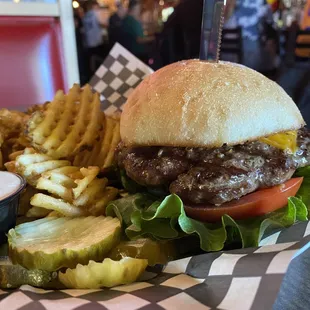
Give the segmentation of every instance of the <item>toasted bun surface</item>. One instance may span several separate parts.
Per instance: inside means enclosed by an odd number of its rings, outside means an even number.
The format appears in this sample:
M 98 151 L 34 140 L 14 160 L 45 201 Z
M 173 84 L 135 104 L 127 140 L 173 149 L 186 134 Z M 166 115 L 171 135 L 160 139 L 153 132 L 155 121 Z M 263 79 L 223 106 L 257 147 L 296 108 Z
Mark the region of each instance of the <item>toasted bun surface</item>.
M 161 69 L 148 77 L 133 91 L 124 107 L 121 119 L 121 138 L 126 145 L 155 146 L 204 147 L 219 147 L 226 143 L 230 145 L 235 145 L 279 132 L 298 129 L 304 125 L 304 121 L 297 107 L 292 100 L 279 85 L 253 70 L 242 66 L 230 63 L 210 63 L 197 60 L 190 60 L 172 64 Z

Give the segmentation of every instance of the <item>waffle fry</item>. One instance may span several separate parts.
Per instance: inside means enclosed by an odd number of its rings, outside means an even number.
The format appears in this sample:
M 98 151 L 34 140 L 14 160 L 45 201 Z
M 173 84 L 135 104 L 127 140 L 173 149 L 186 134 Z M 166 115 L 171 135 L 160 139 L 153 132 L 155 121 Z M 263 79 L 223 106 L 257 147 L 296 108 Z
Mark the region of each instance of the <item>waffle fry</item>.
M 42 177 L 38 180 L 38 181 L 35 188 L 43 190 L 48 190 L 50 194 L 56 195 L 58 196 L 66 201 L 71 202 L 73 199 L 72 189 L 70 188 L 68 188 L 62 185 L 52 181 L 46 178 Z
M 92 182 L 90 186 L 86 189 L 85 190 L 82 195 L 79 196 L 73 203 L 77 206 L 83 206 L 90 205 L 94 199 L 95 199 L 103 193 L 108 182 L 109 181 L 105 178 L 103 179 L 97 179 Z
M 84 178 L 75 180 L 75 182 L 77 185 L 77 187 L 73 189 L 73 194 L 75 199 L 77 199 L 82 193 L 90 184 L 95 178 L 98 174 L 99 172 L 99 168 L 97 167 L 89 167 L 88 169 L 84 168 L 81 168 L 80 172 L 82 173 L 83 177 Z
M 51 102 L 46 102 L 43 104 L 39 104 L 33 105 L 28 108 L 26 112 L 26 114 L 30 115 L 37 111 L 44 111 L 47 107 L 47 105 Z
M 33 218 L 43 218 L 49 215 L 52 212 L 48 209 L 47 209 L 39 207 L 34 206 L 30 208 L 26 214 L 26 217 Z
M 104 190 L 104 191 L 101 195 L 103 196 L 102 197 L 96 200 L 92 203 L 88 209 L 88 212 L 92 215 L 96 216 L 100 215 L 105 214 L 105 210 L 109 202 L 110 202 L 115 199 L 118 193 L 118 190 L 115 188 L 109 187 Z
M 120 140 L 120 117 L 116 115 L 112 117 L 107 117 L 100 110 L 99 94 L 93 94 L 88 84 L 82 90 L 78 85 L 74 85 L 66 95 L 63 91 L 58 91 L 53 100 L 42 105 L 35 105 L 29 108 L 26 113 L 14 112 L 4 109 L 0 110 L 0 120 L 3 119 L 3 123 L 0 127 L 0 136 L 4 131 L 5 151 L 5 168 L 9 171 L 18 173 L 25 178 L 28 183 L 24 201 L 23 216 L 40 218 L 47 216 L 68 216 L 75 217 L 85 215 L 104 215 L 107 204 L 118 195 L 118 190 L 107 186 L 109 180 L 96 178 L 101 170 L 113 164 L 115 149 Z M 72 166 L 70 159 L 74 159 L 76 165 Z M 14 120 L 13 126 L 8 124 Z M 0 151 L 2 142 L 0 138 Z
M 77 217 L 85 215 L 87 213 L 83 209 L 75 206 L 61 199 L 55 198 L 54 197 L 39 193 L 33 196 L 30 203 L 33 206 L 49 210 L 56 211 L 64 215 L 64 216 L 73 217 Z
M 10 146 L 10 151 L 14 152 L 19 151 L 31 146 L 30 143 L 30 142 L 25 135 L 24 132 L 21 132 L 18 136 L 7 140 L 7 145 Z
M 11 162 L 6 162 L 4 165 L 6 169 L 8 172 L 17 173 L 16 166 L 16 162 L 14 161 L 9 161 Z
M 105 125 L 103 130 L 100 135 L 100 139 L 96 142 L 92 150 L 86 150 L 80 153 L 74 158 L 73 163 L 76 166 L 98 166 L 102 169 L 108 168 L 113 164 L 114 160 L 115 150 L 120 141 L 120 122 L 118 118 L 107 117 L 105 121 Z
M 25 152 L 23 151 L 16 151 L 14 152 L 9 155 L 9 160 L 11 161 L 15 161 L 17 157 L 23 154 Z
M 23 155 L 35 154 L 36 153 L 34 149 L 32 148 L 27 148 L 23 150 L 25 151 L 17 151 L 12 153 L 8 155 L 8 157 L 10 161 L 6 162 L 4 165 L 7 170 L 7 171 L 15 173 L 19 173 L 19 171 L 17 171 L 17 165 L 16 160 L 18 156 Z
M 31 186 L 36 186 L 38 180 L 41 176 L 41 174 L 47 171 L 58 168 L 70 165 L 70 162 L 66 160 L 55 160 L 48 156 L 43 154 L 33 153 L 33 149 L 26 149 L 26 154 L 20 155 L 16 157 L 15 167 L 16 171 L 24 177 Z M 7 164 L 7 169 L 9 167 Z
M 34 197 L 31 202 L 33 206 L 45 208 L 59 212 L 63 216 L 79 216 L 83 214 L 103 215 L 105 212 L 106 205 L 117 196 L 118 190 L 114 188 L 106 188 L 108 181 L 107 179 L 98 179 L 99 167 L 94 167 L 82 168 L 71 166 L 67 166 L 48 171 L 42 174 L 38 180 L 36 186 L 37 189 L 46 191 L 51 195 L 53 199 L 48 198 L 49 196 L 44 194 Z
M 76 154 L 85 149 L 92 149 L 96 140 L 99 136 L 103 121 L 103 115 L 100 109 L 100 102 L 98 93 L 93 94 L 89 85 L 86 85 L 82 90 L 78 85 L 74 85 L 66 96 L 61 90 L 57 92 L 53 101 L 47 105 L 43 111 L 37 111 L 32 114 L 27 124 L 27 136 L 30 140 L 33 147 L 40 152 L 50 156 L 55 159 L 66 158 Z
M 63 199 L 68 202 L 72 202 L 74 198 L 75 199 L 80 197 L 83 192 L 90 184 L 96 177 L 99 172 L 99 168 L 97 167 L 81 168 L 69 166 L 54 170 L 48 172 L 42 175 L 39 179 L 37 183 L 36 188 L 47 191 L 52 194 Z
M 56 211 L 53 211 L 49 213 L 46 217 L 64 217 L 63 214 L 60 213 Z

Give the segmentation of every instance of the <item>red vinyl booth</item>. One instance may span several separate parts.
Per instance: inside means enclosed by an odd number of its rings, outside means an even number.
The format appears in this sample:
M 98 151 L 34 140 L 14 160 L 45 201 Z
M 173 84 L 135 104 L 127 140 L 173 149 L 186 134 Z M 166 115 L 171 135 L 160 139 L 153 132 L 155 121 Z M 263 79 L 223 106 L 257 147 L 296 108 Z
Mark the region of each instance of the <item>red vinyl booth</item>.
M 58 18 L 50 17 L 35 17 L 27 16 L 23 17 L 13 16 L 0 16 L 0 97 L 0 107 L 15 108 L 22 109 L 32 104 L 44 103 L 45 101 L 50 100 L 58 89 L 67 89 L 61 40 L 61 31 Z

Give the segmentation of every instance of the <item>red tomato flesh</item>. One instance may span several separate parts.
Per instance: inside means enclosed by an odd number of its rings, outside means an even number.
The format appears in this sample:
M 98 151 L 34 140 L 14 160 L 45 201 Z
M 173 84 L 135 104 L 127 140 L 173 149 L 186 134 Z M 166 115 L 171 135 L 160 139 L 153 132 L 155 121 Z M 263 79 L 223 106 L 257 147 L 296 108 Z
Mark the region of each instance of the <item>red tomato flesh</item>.
M 288 198 L 296 195 L 303 181 L 303 177 L 291 179 L 281 185 L 275 186 L 271 188 L 262 189 L 247 195 L 239 199 L 224 204 L 218 207 L 210 206 L 212 205 L 200 206 L 184 206 L 186 214 L 190 217 L 198 220 L 202 222 L 209 222 L 211 223 L 220 221 L 222 216 L 226 214 L 236 220 L 247 219 L 247 218 L 260 216 L 274 211 L 284 207 L 287 205 Z

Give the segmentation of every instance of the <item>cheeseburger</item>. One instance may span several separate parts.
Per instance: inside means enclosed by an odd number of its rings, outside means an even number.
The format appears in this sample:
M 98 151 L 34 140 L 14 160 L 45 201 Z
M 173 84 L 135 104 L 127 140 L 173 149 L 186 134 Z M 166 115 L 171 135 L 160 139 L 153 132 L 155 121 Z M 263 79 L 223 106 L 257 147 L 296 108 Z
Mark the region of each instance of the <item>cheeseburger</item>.
M 165 188 L 167 193 L 176 194 L 182 199 L 188 216 L 203 222 L 217 222 L 225 213 L 236 219 L 243 219 L 262 215 L 286 206 L 288 198 L 296 195 L 303 179 L 293 177 L 297 169 L 309 165 L 310 159 L 310 135 L 300 112 L 292 100 L 279 85 L 255 71 L 240 65 L 229 63 L 212 63 L 196 60 L 190 60 L 172 64 L 147 77 L 133 92 L 124 107 L 121 119 L 121 143 L 118 148 L 117 159 L 119 166 L 126 171 L 127 176 L 135 182 L 148 188 Z

